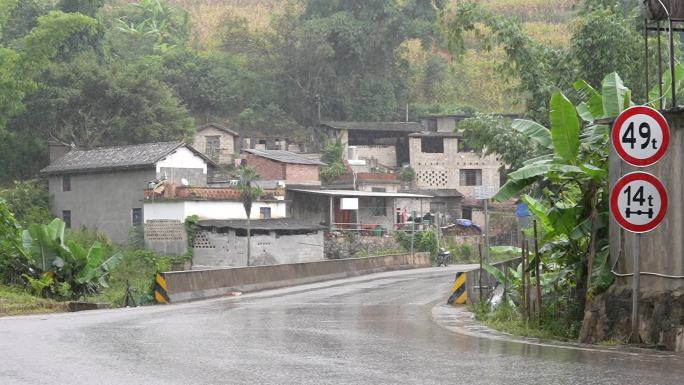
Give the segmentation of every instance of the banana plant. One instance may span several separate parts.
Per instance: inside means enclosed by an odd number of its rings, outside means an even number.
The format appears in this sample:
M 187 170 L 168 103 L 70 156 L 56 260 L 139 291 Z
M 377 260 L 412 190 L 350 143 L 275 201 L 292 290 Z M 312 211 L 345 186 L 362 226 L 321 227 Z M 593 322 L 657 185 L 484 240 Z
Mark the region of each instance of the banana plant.
M 612 72 L 603 79 L 601 93 L 594 89 L 586 82 L 581 80 L 574 83 L 574 87 L 583 101 L 576 106 L 561 92 L 554 93 L 550 102 L 550 129 L 530 120 L 516 120 L 511 127 L 548 150 L 548 154 L 527 161 L 524 166 L 508 175 L 508 180 L 493 198 L 503 202 L 519 195 L 542 225 L 542 250 L 548 255 L 554 256 L 553 264 L 559 274 L 573 274 L 578 295 L 590 288 L 594 276 L 603 278 L 597 286 L 605 286 L 606 274 L 594 273 L 595 267 L 605 268 L 607 259 L 608 189 L 608 126 L 597 122 L 616 117 L 625 109 L 632 106 L 630 90 L 626 88 L 617 74 Z M 536 197 L 524 194 L 536 182 L 543 192 Z M 584 303 L 585 296 L 579 299 Z
M 35 285 L 35 278 L 41 279 L 46 276 L 53 277 L 49 284 L 56 286 L 50 290 L 42 290 L 46 292 L 51 292 L 64 297 L 77 297 L 94 294 L 102 287 L 107 287 L 106 279 L 110 273 L 123 259 L 123 254 L 119 252 L 104 260 L 102 245 L 96 241 L 87 249 L 73 241 L 64 241 L 65 223 L 60 219 L 55 219 L 47 225 L 41 224 L 31 225 L 23 234 L 23 253 L 34 267 L 36 277 L 31 280 L 24 277 L 31 285 Z M 71 293 L 67 293 L 64 289 L 68 285 Z

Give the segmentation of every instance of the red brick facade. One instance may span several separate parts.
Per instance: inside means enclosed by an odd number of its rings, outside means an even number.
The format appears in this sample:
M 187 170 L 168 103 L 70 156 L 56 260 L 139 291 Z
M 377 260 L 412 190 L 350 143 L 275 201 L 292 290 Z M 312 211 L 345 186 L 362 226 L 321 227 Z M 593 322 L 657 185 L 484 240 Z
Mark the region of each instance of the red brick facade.
M 257 169 L 261 180 L 284 180 L 288 182 L 315 182 L 320 181 L 319 165 L 314 165 L 287 163 L 279 162 L 251 154 L 246 155 L 247 164 Z

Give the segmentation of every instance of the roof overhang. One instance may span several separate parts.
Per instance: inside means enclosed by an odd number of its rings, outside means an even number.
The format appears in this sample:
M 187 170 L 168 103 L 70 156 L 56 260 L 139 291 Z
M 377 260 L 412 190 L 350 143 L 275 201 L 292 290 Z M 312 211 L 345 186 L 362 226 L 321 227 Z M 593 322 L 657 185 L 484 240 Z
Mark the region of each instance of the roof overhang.
M 434 196 L 421 194 L 404 193 L 382 192 L 357 191 L 353 190 L 321 190 L 299 189 L 287 189 L 290 191 L 319 195 L 330 196 L 357 197 L 376 197 L 399 198 L 431 198 Z

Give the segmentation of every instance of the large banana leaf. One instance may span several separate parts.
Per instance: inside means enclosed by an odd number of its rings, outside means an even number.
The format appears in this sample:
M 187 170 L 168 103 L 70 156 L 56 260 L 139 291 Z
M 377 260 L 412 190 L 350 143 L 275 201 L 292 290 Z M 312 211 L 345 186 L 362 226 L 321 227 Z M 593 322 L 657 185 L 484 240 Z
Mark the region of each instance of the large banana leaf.
M 545 148 L 552 149 L 553 145 L 551 136 L 551 132 L 545 127 L 540 124 L 533 121 L 521 119 L 517 119 L 513 121 L 513 122 L 511 127 L 517 131 L 525 135 L 532 140 L 536 142 Z
M 573 85 L 576 90 L 577 90 L 584 101 L 577 106 L 577 111 L 584 121 L 591 123 L 604 115 L 603 98 L 600 93 L 596 90 L 584 80 L 578 80 Z
M 501 202 L 506 201 L 518 195 L 528 186 L 534 183 L 537 180 L 533 178 L 527 179 L 509 179 L 499 190 L 492 198 L 493 200 Z
M 523 167 L 509 174 L 509 178 L 518 180 L 538 177 L 550 172 L 569 173 L 579 173 L 583 171 L 579 167 L 570 165 L 545 162 L 538 162 Z
M 603 107 L 604 113 L 604 117 L 609 118 L 617 117 L 625 108 L 625 99 L 630 97 L 628 95 L 628 90 L 624 85 L 620 77 L 615 73 L 611 73 L 605 77 L 602 83 Z
M 575 163 L 579 149 L 579 135 L 580 127 L 577 113 L 573 104 L 560 92 L 557 92 L 552 95 L 551 102 L 550 120 L 551 122 L 551 134 L 553 142 L 553 146 L 556 154 L 569 163 Z

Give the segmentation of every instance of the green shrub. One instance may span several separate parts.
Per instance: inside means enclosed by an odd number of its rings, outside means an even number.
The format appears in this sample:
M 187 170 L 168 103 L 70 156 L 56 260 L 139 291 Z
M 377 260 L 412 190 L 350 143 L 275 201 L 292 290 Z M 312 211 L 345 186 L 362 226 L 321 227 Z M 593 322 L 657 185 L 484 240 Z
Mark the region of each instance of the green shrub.
M 33 223 L 46 223 L 54 218 L 49 211 L 49 198 L 47 184 L 43 181 L 34 179 L 25 181 L 15 181 L 9 188 L 0 189 L 0 198 L 4 199 L 7 203 L 9 208 L 13 213 L 18 223 L 25 227 Z

